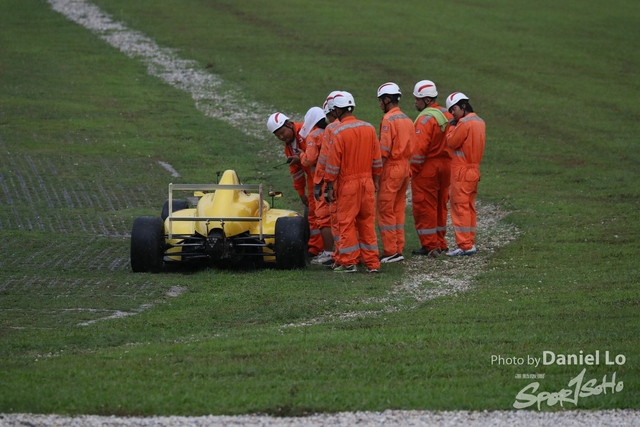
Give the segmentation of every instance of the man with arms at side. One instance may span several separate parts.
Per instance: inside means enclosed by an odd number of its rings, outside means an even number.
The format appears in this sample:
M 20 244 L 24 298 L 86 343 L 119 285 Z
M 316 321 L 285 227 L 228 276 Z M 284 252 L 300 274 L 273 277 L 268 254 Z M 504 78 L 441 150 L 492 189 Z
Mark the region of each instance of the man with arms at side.
M 404 228 L 406 201 L 406 192 L 408 188 L 410 175 L 409 162 L 412 152 L 412 141 L 414 133 L 413 121 L 401 111 L 398 105 L 401 97 L 401 91 L 397 84 L 389 82 L 378 87 L 377 95 L 380 107 L 384 114 L 380 126 L 380 145 L 383 169 L 380 179 L 377 202 L 377 214 L 378 226 L 383 246 L 383 252 L 380 258 L 381 263 L 404 261 L 403 251 L 405 242 Z
M 448 249 L 446 238 L 446 229 L 448 209 L 451 163 L 451 157 L 450 150 L 446 143 L 446 133 L 448 122 L 452 117 L 446 110 L 438 105 L 436 101 L 438 93 L 435 84 L 429 80 L 422 80 L 415 85 L 413 94 L 415 98 L 414 106 L 420 112 L 415 122 L 415 136 L 412 156 L 410 162 L 412 178 L 411 182 L 413 214 L 417 233 L 422 247 L 411 252 L 415 255 L 426 255 L 435 258 Z
M 332 91 L 325 100 L 323 107 L 326 120 L 328 123 L 316 147 L 319 150 L 314 178 L 314 189 L 313 193 L 317 203 L 316 215 L 325 247 L 322 254 L 312 260 L 312 263 L 332 266 L 335 262 L 339 244 L 339 235 L 337 219 L 337 203 L 334 202 L 330 204 L 323 195 L 325 191 L 325 184 L 324 179 L 325 175 L 326 163 L 330 153 L 331 144 L 329 144 L 330 134 L 335 127 L 340 123 L 335 114 L 333 103 L 334 96 L 341 91 Z M 327 258 L 327 252 L 330 252 Z
M 337 216 L 340 235 L 340 244 L 337 259 L 338 266 L 332 270 L 337 273 L 352 273 L 357 271 L 357 265 L 360 260 L 367 266 L 367 272 L 378 273 L 380 264 L 375 227 L 375 194 L 382 168 L 379 142 L 375 130 L 371 124 L 357 119 L 353 114 L 355 103 L 353 96 L 347 92 L 341 92 L 334 97 L 334 108 L 340 123 L 333 131 L 329 142 L 332 146 L 325 170 L 326 193 L 330 202 L 337 202 Z

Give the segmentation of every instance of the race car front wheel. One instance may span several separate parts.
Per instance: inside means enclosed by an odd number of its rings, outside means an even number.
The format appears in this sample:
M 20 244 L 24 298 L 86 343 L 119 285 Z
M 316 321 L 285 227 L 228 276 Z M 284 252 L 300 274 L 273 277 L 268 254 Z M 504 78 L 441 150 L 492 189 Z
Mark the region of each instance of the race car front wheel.
M 301 269 L 306 267 L 307 260 L 308 242 L 309 238 L 305 218 L 296 216 L 290 217 L 281 217 L 277 219 L 275 229 L 275 244 L 276 266 L 280 269 Z
M 132 229 L 131 236 L 131 250 L 130 255 L 131 267 L 133 272 L 146 272 L 157 273 L 161 271 L 163 263 L 164 253 L 164 224 L 162 219 L 158 217 L 143 216 L 135 219 Z

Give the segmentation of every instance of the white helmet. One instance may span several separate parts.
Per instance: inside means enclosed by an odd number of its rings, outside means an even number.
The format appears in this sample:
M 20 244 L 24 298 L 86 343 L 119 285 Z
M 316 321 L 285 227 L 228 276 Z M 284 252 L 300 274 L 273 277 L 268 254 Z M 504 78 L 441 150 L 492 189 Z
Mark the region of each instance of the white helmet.
M 377 93 L 377 97 L 379 98 L 383 95 L 387 94 L 388 95 L 401 95 L 401 93 L 400 89 L 398 85 L 392 82 L 388 82 L 383 84 L 378 88 Z
M 339 91 L 332 91 L 328 96 L 326 99 L 325 104 L 324 102 L 323 107 L 325 115 L 328 115 L 334 108 L 334 96 L 341 92 Z
M 304 123 L 299 133 L 304 139 L 308 136 L 311 131 L 320 120 L 325 119 L 325 115 L 323 109 L 319 107 L 311 107 L 305 115 L 304 119 Z
M 334 107 L 341 108 L 355 107 L 355 101 L 352 95 L 349 92 L 343 91 L 334 96 Z
M 438 94 L 435 83 L 429 80 L 422 80 L 415 84 L 413 95 L 417 98 L 421 98 L 428 97 L 435 98 Z
M 447 97 L 446 102 L 446 107 L 448 111 L 452 106 L 456 105 L 459 101 L 464 100 L 470 100 L 467 96 L 460 92 L 454 92 Z
M 275 112 L 269 117 L 267 122 L 267 126 L 270 132 L 274 133 L 284 125 L 289 118 L 285 115 L 279 112 Z

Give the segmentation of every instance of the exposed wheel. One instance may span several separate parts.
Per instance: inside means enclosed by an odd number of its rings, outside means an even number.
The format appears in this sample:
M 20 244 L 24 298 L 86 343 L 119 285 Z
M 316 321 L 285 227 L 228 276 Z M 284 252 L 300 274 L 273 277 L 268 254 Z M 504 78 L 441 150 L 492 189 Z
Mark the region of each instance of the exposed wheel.
M 164 239 L 164 221 L 158 217 L 143 216 L 136 218 L 133 224 L 131 235 L 131 244 L 130 259 L 133 272 L 146 272 L 157 273 L 161 271 L 163 265 L 165 240 Z
M 309 238 L 308 227 L 304 217 L 281 217 L 276 220 L 275 233 L 275 243 L 276 265 L 278 269 L 301 269 L 306 267 L 307 263 L 308 240 Z
M 185 209 L 189 209 L 189 205 L 186 200 L 176 199 L 172 199 L 172 212 L 174 212 Z M 169 215 L 169 202 L 167 199 L 164 203 L 161 214 L 162 221 L 164 222 Z

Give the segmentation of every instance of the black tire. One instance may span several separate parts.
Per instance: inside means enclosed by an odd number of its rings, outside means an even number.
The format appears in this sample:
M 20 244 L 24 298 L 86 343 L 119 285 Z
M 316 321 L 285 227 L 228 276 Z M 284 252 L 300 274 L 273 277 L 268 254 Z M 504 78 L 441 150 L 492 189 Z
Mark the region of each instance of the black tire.
M 307 263 L 308 242 L 309 236 L 307 223 L 304 217 L 281 217 L 277 219 L 275 229 L 275 243 L 276 265 L 277 269 L 302 269 L 306 267 Z
M 175 212 L 179 210 L 188 209 L 189 205 L 186 200 L 176 199 L 172 199 L 172 212 Z M 164 203 L 161 213 L 161 218 L 164 223 L 169 214 L 169 202 L 167 199 Z
M 144 272 L 159 273 L 162 269 L 164 258 L 164 248 L 165 244 L 164 235 L 164 221 L 158 217 L 143 216 L 136 218 L 133 224 L 131 235 L 131 248 L 130 255 L 131 267 L 133 272 Z

